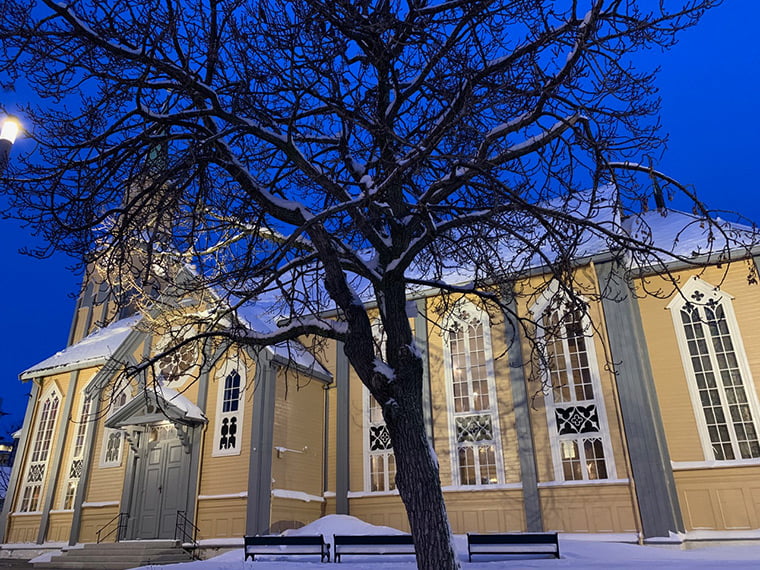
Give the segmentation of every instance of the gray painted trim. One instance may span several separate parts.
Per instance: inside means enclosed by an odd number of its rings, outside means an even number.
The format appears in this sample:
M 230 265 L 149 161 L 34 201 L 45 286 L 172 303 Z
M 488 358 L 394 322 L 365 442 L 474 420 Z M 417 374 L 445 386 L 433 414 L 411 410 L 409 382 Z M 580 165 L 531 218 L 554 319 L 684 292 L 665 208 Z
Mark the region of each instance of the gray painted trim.
M 323 494 L 329 490 L 329 429 L 330 407 L 329 403 L 330 397 L 330 389 L 335 387 L 326 385 L 323 388 L 323 395 L 324 399 L 323 404 L 323 450 L 322 457 L 323 461 L 322 472 L 322 488 Z
M 349 363 L 344 351 L 342 342 L 336 342 L 336 386 L 337 390 L 336 447 L 336 514 L 350 514 L 348 497 L 349 487 L 349 440 L 350 418 Z
M 429 363 L 428 337 L 427 304 L 426 299 L 418 299 L 416 303 L 417 312 L 415 316 L 415 345 L 420 354 L 423 366 L 422 381 L 422 396 L 423 418 L 428 439 L 431 444 L 434 440 L 431 386 Z
M 522 350 L 522 336 L 520 332 L 520 325 L 515 317 L 516 307 L 514 297 L 510 294 L 509 311 L 504 313 L 505 321 L 505 341 L 507 345 L 507 354 L 509 370 L 509 375 L 515 421 L 523 496 L 523 501 L 526 523 L 526 530 L 530 532 L 540 532 L 544 531 L 540 498 L 538 487 L 538 478 L 535 460 L 536 455 L 530 417 L 530 407 L 524 369 L 524 362 Z
M 119 512 L 128 512 L 126 535 L 125 537 L 117 537 L 119 540 L 128 538 L 132 539 L 136 537 L 137 533 L 134 525 L 136 521 L 132 501 L 135 494 L 136 478 L 136 474 L 138 470 L 137 462 L 141 459 L 141 452 L 145 443 L 145 432 L 139 433 L 140 443 L 138 451 L 134 451 L 130 442 L 126 455 L 123 459 L 126 463 L 123 480 L 122 494 L 120 499 Z M 138 489 L 137 496 L 141 493 Z M 132 439 L 135 435 L 133 430 Z
M 69 428 L 69 420 L 71 416 L 71 410 L 79 374 L 76 370 L 70 374 L 69 380 L 69 384 L 63 408 L 58 419 L 58 433 L 55 442 L 55 453 L 46 470 L 49 474 L 39 529 L 38 532 L 37 543 L 42 544 L 45 540 L 49 522 L 50 512 L 59 477 L 66 436 Z
M 16 501 L 16 493 L 20 478 L 25 462 L 25 453 L 27 446 L 30 433 L 30 426 L 41 387 L 33 381 L 30 395 L 19 438 L 15 456 L 18 459 L 14 463 L 6 494 L 6 498 L 0 518 L 0 538 L 4 544 L 8 540 L 6 535 L 8 518 L 13 506 Z
M 270 527 L 271 499 L 271 484 L 274 418 L 277 372 L 279 368 L 270 361 L 268 351 L 261 351 L 257 361 L 254 400 L 251 427 L 251 448 L 249 469 L 246 534 L 251 535 L 266 533 Z
M 684 526 L 673 475 L 645 337 L 638 303 L 633 297 L 622 270 L 614 261 L 594 266 L 603 295 L 602 302 L 612 360 L 615 368 L 618 395 L 644 538 L 667 536 L 669 532 L 684 532 Z
M 146 333 L 133 330 L 127 337 L 121 346 L 117 348 L 112 357 L 95 375 L 84 390 L 92 397 L 93 405 L 91 410 L 92 428 L 87 430 L 85 444 L 85 452 L 83 457 L 82 474 L 78 483 L 75 497 L 69 542 L 69 546 L 78 543 L 81 529 L 82 507 L 93 462 L 95 445 L 94 444 L 101 411 L 101 392 L 113 376 L 120 368 L 122 362 L 128 360 L 130 355 L 141 341 L 147 337 Z M 125 478 L 125 487 L 128 480 Z M 128 485 L 133 485 L 131 480 Z

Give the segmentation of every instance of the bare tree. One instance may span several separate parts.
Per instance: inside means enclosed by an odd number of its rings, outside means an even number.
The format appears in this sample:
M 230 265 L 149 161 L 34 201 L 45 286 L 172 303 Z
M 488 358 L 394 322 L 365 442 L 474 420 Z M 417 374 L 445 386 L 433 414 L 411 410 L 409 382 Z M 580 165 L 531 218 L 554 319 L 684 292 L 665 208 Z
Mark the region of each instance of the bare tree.
M 0 77 L 23 76 L 41 99 L 23 111 L 33 125 L 34 150 L 13 163 L 8 187 L 15 213 L 47 238 L 50 248 L 70 252 L 89 267 L 99 266 L 127 304 L 140 292 L 151 300 L 166 280 L 183 292 L 213 291 L 219 308 L 192 323 L 197 337 L 220 337 L 250 345 L 270 344 L 308 335 L 342 341 L 349 363 L 382 408 L 397 460 L 397 483 L 415 538 L 419 568 L 457 568 L 435 459 L 426 440 L 421 403 L 422 364 L 407 316 L 407 298 L 412 288 L 478 296 L 486 303 L 509 311 L 511 297 L 495 287 L 540 264 L 572 295 L 573 263 L 593 239 L 622 254 L 645 260 L 674 253 L 655 248 L 644 232 L 627 234 L 620 220 L 640 214 L 648 199 L 636 173 L 668 193 L 683 193 L 701 216 L 708 213 L 694 195 L 650 166 L 662 149 L 652 71 L 635 68 L 630 53 L 668 47 L 719 0 L 438 0 L 82 0 L 75 2 L 5 0 L 0 11 Z M 282 318 L 279 328 L 257 333 L 240 328 L 224 314 L 258 302 Z M 382 364 L 376 355 L 369 307 L 376 306 L 387 339 Z M 607 184 L 616 184 L 615 216 L 599 215 Z M 192 277 L 176 283 L 174 267 L 193 263 Z

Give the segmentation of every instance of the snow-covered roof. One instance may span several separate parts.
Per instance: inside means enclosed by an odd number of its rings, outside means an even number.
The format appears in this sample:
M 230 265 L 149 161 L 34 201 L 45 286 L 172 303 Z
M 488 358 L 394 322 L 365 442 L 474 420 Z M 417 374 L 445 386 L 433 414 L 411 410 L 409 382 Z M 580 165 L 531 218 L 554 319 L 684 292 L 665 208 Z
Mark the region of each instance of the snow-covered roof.
M 166 419 L 192 424 L 206 423 L 207 419 L 200 408 L 186 397 L 175 390 L 159 384 L 140 391 L 129 401 L 110 416 L 106 421 L 106 427 L 119 428 L 128 425 L 142 425 Z
M 43 375 L 84 368 L 105 363 L 122 344 L 141 318 L 139 315 L 134 315 L 115 322 L 94 332 L 77 343 L 62 350 L 22 372 L 20 376 L 21 379 L 29 379 Z
M 750 246 L 758 242 L 758 230 L 749 226 L 716 218 L 709 222 L 690 213 L 676 210 L 652 210 L 629 220 L 626 228 L 632 237 L 645 241 L 650 241 L 655 246 L 684 258 L 702 258 L 707 256 L 714 262 L 725 261 L 728 251 L 745 251 Z M 664 262 L 671 260 L 673 256 L 665 256 Z
M 326 369 L 321 364 L 302 344 L 296 341 L 289 341 L 265 347 L 272 355 L 293 364 L 304 372 L 315 373 L 330 379 L 333 375 Z M 238 308 L 237 314 L 242 323 L 252 331 L 263 333 L 267 333 L 275 331 L 277 327 L 276 322 L 280 316 L 273 311 L 271 304 L 261 300 L 259 301 L 245 304 Z

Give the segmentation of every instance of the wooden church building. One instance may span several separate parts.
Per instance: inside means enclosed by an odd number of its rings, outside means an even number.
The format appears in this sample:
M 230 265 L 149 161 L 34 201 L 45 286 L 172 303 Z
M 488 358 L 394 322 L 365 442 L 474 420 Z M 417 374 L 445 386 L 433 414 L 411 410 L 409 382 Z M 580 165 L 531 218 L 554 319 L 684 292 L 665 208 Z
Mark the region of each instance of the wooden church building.
M 730 263 L 707 252 L 705 229 L 686 214 L 649 212 L 647 222 L 655 240 L 670 241 L 680 232 L 679 247 L 696 261 L 714 262 L 699 270 L 680 260 L 623 273 L 615 256 L 600 246 L 575 267 L 579 295 L 588 297 L 587 310 L 569 309 L 558 288 L 537 268 L 513 287 L 541 293 L 517 295 L 514 312 L 542 324 L 562 323 L 562 334 L 542 339 L 543 364 L 537 366 L 532 345 L 515 335 L 508 319 L 465 297 L 446 314 L 437 313 L 436 292 L 415 296 L 414 336 L 425 363 L 423 394 L 428 435 L 440 462 L 443 489 L 454 533 L 551 529 L 571 533 L 628 533 L 650 539 L 684 532 L 686 537 L 757 537 L 760 524 L 760 295 L 756 257 L 738 250 Z M 408 531 L 406 516 L 394 484 L 395 460 L 380 410 L 351 371 L 340 345 L 332 344 L 319 354 L 275 346 L 257 351 L 233 348 L 202 354 L 190 346 L 157 363 L 154 382 L 144 376 L 127 380 L 123 368 L 161 350 L 166 341 L 143 325 L 146 314 L 116 314 L 107 289 L 89 281 L 79 296 L 68 346 L 19 375 L 32 389 L 0 525 L 4 543 L 70 544 L 109 540 L 174 538 L 176 529 L 193 523 L 203 544 L 301 526 L 326 514 L 341 513 Z M 257 327 L 256 315 L 239 315 Z

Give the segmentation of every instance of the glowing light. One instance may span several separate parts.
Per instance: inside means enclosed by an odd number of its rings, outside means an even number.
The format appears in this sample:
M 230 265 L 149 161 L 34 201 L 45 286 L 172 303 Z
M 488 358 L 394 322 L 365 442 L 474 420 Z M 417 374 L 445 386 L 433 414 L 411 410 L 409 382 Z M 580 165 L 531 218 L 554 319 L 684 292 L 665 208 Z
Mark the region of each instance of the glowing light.
M 20 126 L 19 121 L 12 117 L 6 117 L 2 124 L 2 129 L 0 129 L 0 140 L 4 140 L 9 142 L 12 144 L 14 143 L 17 137 L 20 130 Z

